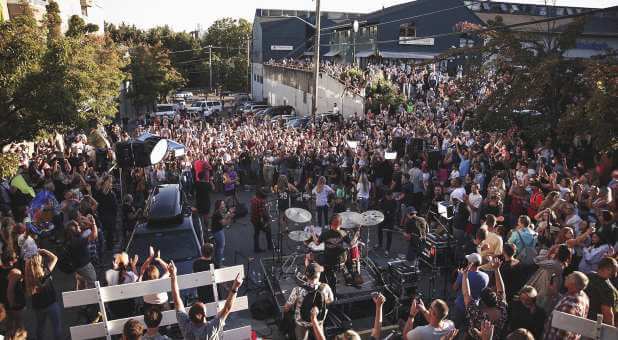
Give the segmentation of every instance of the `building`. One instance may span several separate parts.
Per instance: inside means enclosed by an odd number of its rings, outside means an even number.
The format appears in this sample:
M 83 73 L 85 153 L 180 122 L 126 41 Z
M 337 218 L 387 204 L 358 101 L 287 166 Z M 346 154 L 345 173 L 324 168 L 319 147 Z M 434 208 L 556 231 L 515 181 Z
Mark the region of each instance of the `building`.
M 99 33 L 103 34 L 103 16 L 99 14 L 103 10 L 95 4 L 94 0 L 56 0 L 59 6 L 60 12 L 60 16 L 62 20 L 61 29 L 64 33 L 68 28 L 68 22 L 71 16 L 76 15 L 80 16 L 87 23 L 92 23 L 98 25 L 99 29 Z M 0 4 L 6 1 L 6 16 L 5 20 L 8 20 L 23 13 L 24 9 L 24 4 L 28 4 L 31 8 L 35 16 L 38 20 L 42 20 L 46 12 L 46 7 L 50 1 L 46 0 L 0 0 Z
M 6 1 L 7 0 L 0 0 L 0 22 L 2 22 L 6 20 L 8 20 L 9 16 L 8 7 Z

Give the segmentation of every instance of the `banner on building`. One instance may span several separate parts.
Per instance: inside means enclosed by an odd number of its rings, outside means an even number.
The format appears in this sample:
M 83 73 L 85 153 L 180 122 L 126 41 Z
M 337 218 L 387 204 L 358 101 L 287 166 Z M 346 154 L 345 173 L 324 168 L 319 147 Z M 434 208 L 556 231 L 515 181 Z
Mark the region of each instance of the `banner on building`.
M 271 45 L 271 51 L 291 51 L 293 50 L 293 46 L 287 45 Z

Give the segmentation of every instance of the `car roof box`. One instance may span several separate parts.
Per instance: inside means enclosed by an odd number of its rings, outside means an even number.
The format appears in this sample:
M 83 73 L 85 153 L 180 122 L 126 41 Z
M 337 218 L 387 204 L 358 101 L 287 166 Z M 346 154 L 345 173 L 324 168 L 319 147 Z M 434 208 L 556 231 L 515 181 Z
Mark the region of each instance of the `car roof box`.
M 152 191 L 147 203 L 146 210 L 146 214 L 149 227 L 162 226 L 166 227 L 172 224 L 182 223 L 183 216 L 180 192 L 180 188 L 178 184 L 163 184 L 155 187 Z

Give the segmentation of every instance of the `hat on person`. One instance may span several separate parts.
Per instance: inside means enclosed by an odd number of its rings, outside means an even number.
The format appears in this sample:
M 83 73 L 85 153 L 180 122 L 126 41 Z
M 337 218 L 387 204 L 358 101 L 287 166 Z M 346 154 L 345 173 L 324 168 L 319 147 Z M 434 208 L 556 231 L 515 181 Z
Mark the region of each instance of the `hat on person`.
M 307 275 L 310 276 L 316 273 L 325 271 L 324 270 L 324 268 L 320 265 L 317 263 L 313 262 L 308 265 L 306 271 Z
M 480 265 L 482 262 L 482 258 L 480 254 L 476 253 L 472 253 L 465 256 L 466 259 L 469 263 L 474 264 Z
M 407 208 L 407 214 L 413 214 L 417 213 L 417 210 L 412 206 L 411 206 Z

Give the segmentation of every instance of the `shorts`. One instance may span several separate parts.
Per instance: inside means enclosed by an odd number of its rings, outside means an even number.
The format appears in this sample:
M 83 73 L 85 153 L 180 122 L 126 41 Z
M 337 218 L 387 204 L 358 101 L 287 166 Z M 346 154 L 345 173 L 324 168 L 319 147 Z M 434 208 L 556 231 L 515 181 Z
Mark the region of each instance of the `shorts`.
M 90 261 L 89 263 L 80 268 L 77 268 L 75 272 L 86 282 L 86 288 L 92 288 L 95 286 L 96 276 L 96 272 L 94 267 Z

